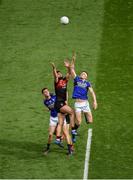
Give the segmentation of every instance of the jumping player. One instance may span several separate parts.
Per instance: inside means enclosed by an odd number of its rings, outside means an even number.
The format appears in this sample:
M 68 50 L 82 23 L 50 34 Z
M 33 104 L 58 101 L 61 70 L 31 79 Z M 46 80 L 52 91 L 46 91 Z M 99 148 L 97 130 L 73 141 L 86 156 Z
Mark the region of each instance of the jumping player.
M 72 98 L 75 99 L 75 105 L 74 103 L 75 112 L 77 123 L 75 125 L 75 129 L 76 131 L 79 127 L 81 123 L 82 119 L 82 112 L 84 113 L 86 120 L 87 123 L 91 123 L 93 122 L 93 118 L 91 110 L 89 105 L 88 96 L 88 91 L 89 91 L 92 97 L 93 101 L 93 106 L 94 110 L 97 109 L 97 102 L 95 93 L 92 87 L 92 86 L 88 80 L 87 82 L 88 74 L 86 71 L 82 71 L 78 77 L 75 71 L 75 64 L 76 54 L 73 54 L 72 61 L 70 65 L 69 62 L 65 62 L 65 66 L 71 71 L 71 75 L 74 79 L 74 86 L 73 91 Z M 72 138 L 73 142 L 77 141 L 76 140 L 74 135 Z
M 67 84 L 70 77 L 70 73 L 68 72 L 64 78 L 62 74 L 60 71 L 57 71 L 55 66 L 54 63 L 51 63 L 51 64 L 53 68 L 54 81 L 55 91 L 56 96 L 55 109 L 57 110 L 58 114 L 58 119 L 59 121 L 57 129 L 57 134 L 56 143 L 60 143 L 61 134 L 62 124 L 63 126 L 64 117 L 67 113 L 68 114 L 70 118 L 70 126 L 73 127 L 74 127 L 74 112 L 72 108 L 66 103 L 67 99 Z M 68 140 L 67 138 L 68 148 L 68 154 L 72 154 L 72 143 L 70 135 Z

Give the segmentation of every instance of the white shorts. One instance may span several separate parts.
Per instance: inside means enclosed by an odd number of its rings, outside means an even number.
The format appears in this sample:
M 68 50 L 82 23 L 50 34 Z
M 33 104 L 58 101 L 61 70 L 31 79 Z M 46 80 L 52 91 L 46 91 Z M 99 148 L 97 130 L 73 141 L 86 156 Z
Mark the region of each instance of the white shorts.
M 49 126 L 57 126 L 58 122 L 58 117 L 54 117 L 50 116 L 50 121 Z M 64 120 L 64 124 L 62 125 L 66 125 L 66 117 Z
M 89 102 L 87 101 L 83 102 L 75 102 L 74 107 L 75 108 L 75 112 L 91 112 L 90 105 L 89 107 Z
M 49 126 L 57 126 L 58 121 L 58 117 L 54 117 L 50 116 L 50 121 Z

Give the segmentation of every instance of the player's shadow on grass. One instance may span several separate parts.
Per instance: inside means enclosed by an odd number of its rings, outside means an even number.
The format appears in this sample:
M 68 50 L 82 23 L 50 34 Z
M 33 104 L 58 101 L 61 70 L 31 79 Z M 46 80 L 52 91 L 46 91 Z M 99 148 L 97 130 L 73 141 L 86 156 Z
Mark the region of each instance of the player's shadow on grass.
M 0 139 L 0 154 L 2 154 L 8 156 L 13 156 L 18 159 L 42 159 L 42 158 L 44 159 L 45 157 L 43 153 L 43 144 L 38 144 L 33 142 L 19 141 L 13 141 L 5 139 Z M 52 148 L 50 154 L 52 153 L 52 154 L 56 153 L 57 154 L 65 154 L 65 150 L 64 152 L 63 149 L 56 146 L 57 145 L 52 145 Z
M 14 156 L 19 159 L 36 159 L 41 158 L 42 154 L 41 153 L 42 148 L 42 144 L 38 144 L 33 142 L 17 141 L 12 141 L 5 139 L 0 139 L 0 154 L 8 155 L 13 156 Z

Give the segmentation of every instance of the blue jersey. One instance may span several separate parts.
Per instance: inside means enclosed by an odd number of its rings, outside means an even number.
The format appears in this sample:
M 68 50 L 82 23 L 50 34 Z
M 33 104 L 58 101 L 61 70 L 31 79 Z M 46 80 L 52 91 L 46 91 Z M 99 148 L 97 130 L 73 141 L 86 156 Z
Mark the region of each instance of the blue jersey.
M 56 99 L 56 95 L 51 95 L 51 98 L 50 99 L 46 99 L 44 100 L 44 104 L 50 111 L 50 115 L 53 117 L 57 117 L 57 112 L 54 107 L 54 106 Z
M 74 86 L 72 98 L 74 99 L 78 99 L 87 100 L 88 98 L 87 93 L 88 95 L 88 88 L 92 86 L 91 85 L 90 82 L 86 81 L 87 80 L 83 80 L 78 76 L 76 76 L 74 80 Z

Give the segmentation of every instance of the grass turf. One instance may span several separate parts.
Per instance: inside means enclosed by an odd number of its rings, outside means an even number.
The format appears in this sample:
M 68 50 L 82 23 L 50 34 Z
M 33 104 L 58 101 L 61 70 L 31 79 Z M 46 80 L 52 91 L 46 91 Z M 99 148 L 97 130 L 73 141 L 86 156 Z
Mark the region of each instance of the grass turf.
M 71 158 L 66 157 L 66 150 L 63 151 L 54 145 L 52 145 L 51 153 L 46 158 L 40 153 L 47 140 L 47 133 L 49 114 L 45 111 L 42 103 L 41 88 L 46 86 L 53 92 L 53 82 L 51 70 L 49 62 L 54 61 L 59 69 L 66 73 L 63 64 L 63 58 L 70 57 L 73 49 L 77 50 L 77 63 L 76 68 L 78 73 L 82 70 L 89 70 L 90 80 L 96 84 L 95 88 L 98 98 L 99 108 L 94 117 L 93 134 L 90 167 L 90 178 L 132 178 L 132 165 L 131 161 L 132 153 L 131 141 L 132 137 L 131 119 L 132 95 L 131 73 L 132 68 L 131 63 L 131 20 L 130 9 L 132 1 L 107 1 L 83 0 L 63 1 L 59 0 L 55 1 L 41 0 L 24 0 L 20 1 L 2 0 L 0 3 L 0 37 L 1 41 L 0 64 L 0 135 L 0 178 L 35 178 L 39 179 L 50 178 L 69 178 L 78 179 L 83 177 L 84 161 L 88 127 L 83 123 L 80 130 L 80 135 L 77 142 L 75 155 Z M 62 26 L 59 22 L 59 18 L 63 15 L 68 15 L 71 23 L 67 26 Z M 69 82 L 69 89 L 71 95 L 72 82 Z M 127 100 L 127 88 L 130 99 Z M 73 103 L 70 98 L 70 104 L 73 105 Z M 121 136 L 116 135 L 121 134 Z
M 94 134 L 93 138 L 91 159 L 90 170 L 90 177 L 94 178 L 115 179 L 123 179 L 121 178 L 129 179 L 133 177 L 132 168 L 133 145 L 131 141 L 133 137 L 132 131 L 133 133 L 132 121 L 133 117 L 132 108 L 133 97 L 132 88 L 133 87 L 132 80 L 133 62 L 132 53 L 133 49 L 131 45 L 133 43 L 132 34 L 132 20 L 131 5 L 133 5 L 132 1 L 123 1 L 121 0 L 117 1 L 114 0 L 110 1 L 105 1 L 104 9 L 103 34 L 102 32 L 101 47 L 100 54 L 98 64 L 96 84 L 97 93 L 99 105 L 99 109 L 95 117 L 96 121 L 94 124 Z
M 53 144 L 51 152 L 48 157 L 44 157 L 41 152 L 43 147 L 47 142 L 47 134 L 49 115 L 44 109 L 42 102 L 41 89 L 46 86 L 53 92 L 53 82 L 51 68 L 49 64 L 50 61 L 54 61 L 58 68 L 63 69 L 62 71 L 65 72 L 65 68 L 63 66 L 63 59 L 67 57 L 71 57 L 73 48 L 77 51 L 79 61 L 77 61 L 77 66 L 76 68 L 78 73 L 82 70 L 90 70 L 90 75 L 93 82 L 95 79 L 95 72 L 96 62 L 100 39 L 101 27 L 99 24 L 102 22 L 102 15 L 103 1 L 99 2 L 91 1 L 82 3 L 82 1 L 69 1 L 65 2 L 59 1 L 38 1 L 34 0 L 30 1 L 14 1 L 6 0 L 1 2 L 1 37 L 2 41 L 1 56 L 1 73 L 0 71 L 1 80 L 0 84 L 1 88 L 1 118 L 0 122 L 1 138 L 1 162 L 1 178 L 82 178 L 83 174 L 84 163 L 87 134 L 87 126 L 83 125 L 81 128 L 81 137 L 78 138 L 75 155 L 70 160 L 66 155 L 66 150 L 62 151 Z M 67 26 L 62 26 L 59 22 L 60 17 L 65 14 L 69 15 L 71 23 Z M 71 94 L 72 83 L 70 83 L 69 88 Z M 100 8 L 97 10 L 96 4 Z M 71 100 L 69 104 L 73 104 Z M 84 141 L 80 141 L 83 137 Z

